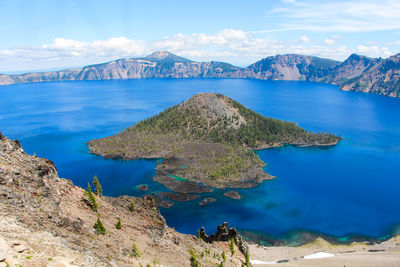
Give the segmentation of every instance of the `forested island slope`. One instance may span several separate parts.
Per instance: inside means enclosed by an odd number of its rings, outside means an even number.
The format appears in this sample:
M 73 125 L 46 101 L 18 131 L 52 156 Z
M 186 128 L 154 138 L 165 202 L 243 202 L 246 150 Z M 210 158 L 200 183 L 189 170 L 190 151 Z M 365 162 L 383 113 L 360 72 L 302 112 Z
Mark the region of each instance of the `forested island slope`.
M 264 172 L 262 168 L 265 164 L 252 150 L 288 144 L 303 146 L 317 146 L 334 145 L 341 139 L 333 134 L 325 133 L 311 133 L 293 123 L 265 117 L 245 107 L 239 103 L 221 94 L 207 93 L 201 93 L 195 95 L 187 101 L 167 109 L 159 114 L 138 123 L 113 136 L 88 142 L 91 153 L 99 154 L 111 158 L 135 159 L 140 158 L 164 158 L 157 166 L 157 180 L 176 192 L 185 193 L 196 193 L 207 192 L 207 188 L 193 186 L 200 182 L 208 187 L 225 188 L 239 188 L 252 187 L 261 181 L 273 178 Z M 192 186 L 184 185 L 183 182 L 192 183 Z

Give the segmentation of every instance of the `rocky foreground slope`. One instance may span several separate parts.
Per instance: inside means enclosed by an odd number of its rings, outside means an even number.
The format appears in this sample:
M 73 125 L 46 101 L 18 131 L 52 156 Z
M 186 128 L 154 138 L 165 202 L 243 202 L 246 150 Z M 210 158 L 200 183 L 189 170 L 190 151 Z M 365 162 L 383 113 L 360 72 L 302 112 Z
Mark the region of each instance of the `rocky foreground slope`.
M 161 183 L 178 193 L 200 193 L 212 191 L 209 187 L 220 188 L 246 188 L 253 187 L 264 180 L 268 180 L 274 178 L 264 172 L 262 168 L 266 164 L 251 150 L 287 144 L 302 146 L 321 146 L 334 145 L 341 139 L 333 134 L 309 132 L 293 123 L 265 117 L 245 107 L 239 103 L 221 94 L 209 93 L 199 93 L 182 103 L 167 109 L 159 114 L 140 122 L 116 135 L 91 141 L 88 143 L 91 153 L 99 154 L 109 158 L 122 158 L 126 159 L 147 158 L 163 158 L 163 161 L 158 163 L 156 181 Z
M 202 228 L 199 234 L 203 241 L 193 236 L 180 234 L 166 225 L 151 197 L 138 198 L 130 197 L 111 198 L 107 197 L 95 197 L 99 205 L 100 218 L 107 232 L 103 235 L 93 228 L 98 215 L 89 208 L 83 189 L 73 185 L 70 180 L 58 178 L 56 169 L 51 161 L 25 154 L 18 141 L 10 140 L 0 134 L 0 267 L 38 266 L 59 267 L 82 266 L 172 266 L 192 266 L 191 250 L 201 266 L 242 266 L 245 261 L 242 251 L 247 250 L 246 245 L 236 231 L 225 224 L 219 226 L 216 234 L 208 236 Z M 332 245 L 321 239 L 300 247 L 264 247 L 256 245 L 248 246 L 254 266 L 400 266 L 400 240 L 398 236 L 387 241 L 379 244 L 355 243 L 349 246 L 339 245 Z M 332 257 L 311 259 L 309 255 L 317 255 L 322 252 L 330 253 Z M 230 243 L 232 237 L 235 242 L 235 253 L 232 258 Z M 121 218 L 121 230 L 116 229 L 117 218 Z M 129 209 L 131 201 L 134 201 L 134 212 Z M 133 243 L 138 248 L 133 254 Z M 222 265 L 223 257 L 224 252 L 226 259 Z
M 343 62 L 317 57 L 293 54 L 272 56 L 263 59 L 245 68 L 239 68 L 227 63 L 214 61 L 208 62 L 196 62 L 175 55 L 165 51 L 159 51 L 142 58 L 121 59 L 101 64 L 86 66 L 82 68 L 61 70 L 61 71 L 37 73 L 30 73 L 19 75 L 0 75 L 0 85 L 31 82 L 58 81 L 89 80 L 124 79 L 145 78 L 192 78 L 196 77 L 211 78 L 244 78 L 278 80 L 302 80 L 322 82 L 339 85 L 341 90 L 368 92 L 396 97 L 400 96 L 400 84 L 399 80 L 400 70 L 399 60 L 400 54 L 384 59 L 380 58 L 376 59 L 354 54 Z
M 217 235 L 213 236 L 213 243 L 209 243 L 190 235 L 183 235 L 168 227 L 159 212 L 156 200 L 151 195 L 142 198 L 128 197 L 115 198 L 94 196 L 99 206 L 97 213 L 90 208 L 87 195 L 84 194 L 85 190 L 76 186 L 69 180 L 58 178 L 56 168 L 51 161 L 26 154 L 18 141 L 12 141 L 0 134 L 0 266 L 191 266 L 193 261 L 198 261 L 201 266 L 216 266 L 223 261 L 222 252 L 227 256 L 224 266 L 239 266 L 246 261 L 242 251 L 246 251 L 246 246 L 234 229 L 229 229 L 226 224 L 220 227 Z M 99 217 L 106 230 L 104 235 L 93 227 Z M 236 253 L 232 256 L 229 246 L 232 237 L 234 237 Z M 121 229 L 115 228 L 119 217 L 121 221 Z

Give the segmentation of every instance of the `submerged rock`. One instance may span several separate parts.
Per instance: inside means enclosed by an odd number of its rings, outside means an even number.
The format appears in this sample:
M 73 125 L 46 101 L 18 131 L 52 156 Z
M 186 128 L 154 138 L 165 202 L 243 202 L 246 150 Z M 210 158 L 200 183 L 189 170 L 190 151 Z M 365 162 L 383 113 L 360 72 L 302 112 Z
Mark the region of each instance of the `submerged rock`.
M 217 202 L 217 199 L 209 197 L 207 198 L 206 198 L 199 202 L 199 205 L 202 206 L 209 204 L 207 203 Z
M 148 189 L 148 185 L 144 184 L 137 186 L 137 189 L 140 191 L 147 191 Z
M 159 204 L 159 206 L 165 208 L 169 208 L 174 205 L 174 202 L 170 201 L 163 200 L 163 202 L 162 200 Z
M 188 201 L 198 199 L 200 196 L 201 195 L 187 194 L 180 193 L 166 192 L 160 192 L 159 194 L 163 197 L 176 201 Z
M 162 184 L 173 191 L 179 193 L 185 193 L 183 194 L 192 193 L 199 193 L 212 192 L 213 190 L 207 187 L 203 186 L 196 182 L 188 181 L 179 181 L 170 177 L 169 178 L 169 174 L 159 171 L 156 176 L 152 179 L 157 182 Z
M 232 191 L 234 190 L 224 193 L 224 196 L 230 198 L 235 199 L 237 200 L 242 198 L 240 194 L 236 191 Z

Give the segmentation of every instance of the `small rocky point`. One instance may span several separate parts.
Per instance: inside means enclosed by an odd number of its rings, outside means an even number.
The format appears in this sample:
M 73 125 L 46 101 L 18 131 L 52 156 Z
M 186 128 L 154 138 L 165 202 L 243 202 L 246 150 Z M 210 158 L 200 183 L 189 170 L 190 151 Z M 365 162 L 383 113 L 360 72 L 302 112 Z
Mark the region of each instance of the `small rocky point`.
M 209 197 L 206 198 L 199 202 L 199 205 L 202 206 L 206 205 L 210 203 L 217 202 L 217 199 Z
M 241 236 L 234 227 L 229 227 L 228 222 L 224 222 L 222 225 L 218 225 L 217 227 L 217 231 L 216 233 L 211 235 L 207 235 L 204 227 L 201 228 L 200 233 L 200 238 L 205 241 L 205 242 L 210 243 L 221 241 L 226 242 L 231 241 L 232 237 L 233 239 L 235 244 L 243 254 L 245 254 L 248 248 L 246 244 L 243 241 Z
M 237 200 L 242 198 L 240 194 L 238 193 L 240 192 L 234 191 L 233 190 L 225 193 L 224 192 L 224 196 L 230 198 L 235 199 Z

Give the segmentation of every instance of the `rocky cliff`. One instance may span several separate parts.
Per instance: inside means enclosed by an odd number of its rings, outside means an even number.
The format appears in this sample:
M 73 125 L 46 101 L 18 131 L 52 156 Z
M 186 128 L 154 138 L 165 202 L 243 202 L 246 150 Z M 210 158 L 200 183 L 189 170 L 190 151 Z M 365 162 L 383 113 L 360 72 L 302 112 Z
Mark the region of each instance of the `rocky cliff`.
M 315 57 L 293 54 L 288 55 L 279 55 L 265 58 L 249 66 L 241 71 L 243 77 L 259 79 L 280 80 L 313 80 L 312 77 L 324 74 L 325 71 L 340 63 L 337 61 Z
M 101 64 L 86 66 L 79 69 L 68 69 L 54 72 L 32 73 L 17 75 L 0 75 L 0 85 L 31 82 L 58 81 L 87 80 L 126 79 L 143 78 L 191 78 L 195 77 L 214 78 L 245 78 L 279 80 L 301 80 L 314 81 L 335 84 L 339 85 L 341 89 L 346 90 L 368 92 L 396 97 L 400 97 L 399 88 L 399 54 L 386 59 L 375 59 L 353 54 L 342 63 L 334 60 L 302 55 L 292 54 L 267 57 L 245 68 L 239 68 L 227 63 L 214 61 L 208 62 L 196 62 L 175 55 L 165 51 L 160 51 L 141 58 L 121 59 Z
M 195 62 L 172 54 L 164 51 L 160 51 L 142 58 L 121 59 L 101 64 L 86 66 L 82 68 L 61 70 L 62 71 L 35 73 L 30 73 L 19 75 L 0 75 L 0 85 L 19 83 L 57 81 L 88 80 L 127 79 L 142 78 L 180 78 L 203 77 L 235 77 L 235 72 L 241 69 L 227 63 L 214 61 L 208 62 Z
M 217 242 L 209 243 L 190 235 L 183 235 L 168 227 L 160 214 L 154 196 L 139 198 L 125 196 L 116 198 L 93 196 L 99 205 L 96 213 L 88 205 L 88 196 L 83 189 L 73 185 L 71 181 L 58 177 L 56 168 L 51 161 L 26 154 L 18 141 L 12 141 L 0 134 L 0 266 L 191 266 L 191 256 L 203 266 L 216 266 L 221 263 L 223 250 L 227 258 L 224 266 L 239 266 L 246 260 L 241 252 L 231 256 L 228 242 Z M 106 232 L 101 232 L 93 227 L 99 217 Z M 116 227 L 119 218 L 121 222 L 120 229 Z
M 371 62 L 360 75 L 351 75 L 354 77 L 347 77 L 347 79 L 340 84 L 342 90 L 351 91 L 356 91 L 386 95 L 394 97 L 400 97 L 400 54 L 390 57 L 387 59 L 370 59 Z

